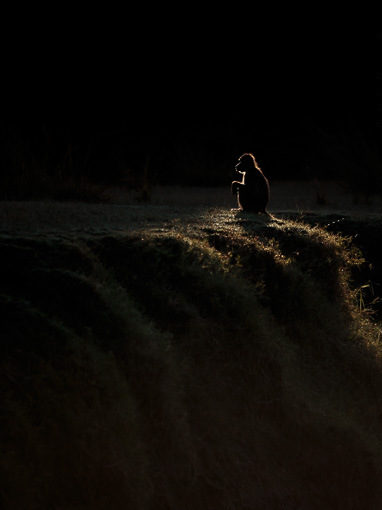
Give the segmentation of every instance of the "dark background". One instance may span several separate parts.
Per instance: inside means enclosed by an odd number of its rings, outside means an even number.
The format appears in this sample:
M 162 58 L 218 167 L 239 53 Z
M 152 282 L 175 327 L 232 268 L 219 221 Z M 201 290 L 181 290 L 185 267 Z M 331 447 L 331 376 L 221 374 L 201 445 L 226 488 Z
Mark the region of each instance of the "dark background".
M 1 121 L 1 198 L 72 198 L 75 189 L 86 184 L 122 185 L 138 189 L 146 184 L 228 185 L 232 179 L 234 162 L 242 152 L 253 152 L 269 179 L 337 179 L 352 188 L 363 186 L 367 192 L 379 192 L 382 188 L 380 141 L 380 36 L 366 28 L 328 23 L 319 27 L 287 25 L 281 30 L 274 27 L 258 30 L 253 19 L 251 32 L 246 26 L 221 27 L 221 31 L 209 33 L 208 22 L 203 28 L 203 39 L 199 38 L 199 26 L 177 26 L 170 31 L 157 30 L 148 41 L 137 37 L 124 41 L 123 51 L 118 53 L 100 37 L 90 46 L 56 48 L 52 56 L 45 43 L 32 53 L 24 45 L 22 65 L 11 59 L 14 69 L 3 97 L 3 113 Z

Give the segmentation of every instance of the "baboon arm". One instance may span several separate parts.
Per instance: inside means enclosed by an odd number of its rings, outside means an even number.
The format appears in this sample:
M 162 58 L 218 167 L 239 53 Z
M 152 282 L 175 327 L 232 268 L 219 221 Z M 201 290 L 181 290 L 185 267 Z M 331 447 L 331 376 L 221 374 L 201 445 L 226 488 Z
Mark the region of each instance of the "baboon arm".
M 242 182 L 237 181 L 233 181 L 231 185 L 231 190 L 232 194 L 236 194 L 239 188 L 243 186 L 244 186 Z

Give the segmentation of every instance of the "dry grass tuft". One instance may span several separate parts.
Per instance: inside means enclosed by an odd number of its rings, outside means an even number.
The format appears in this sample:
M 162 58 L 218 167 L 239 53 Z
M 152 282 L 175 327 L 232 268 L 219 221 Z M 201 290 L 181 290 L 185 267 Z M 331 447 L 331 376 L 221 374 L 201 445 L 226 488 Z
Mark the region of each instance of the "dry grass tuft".
M 378 508 L 382 503 L 380 484 L 382 462 L 380 397 L 382 388 L 381 327 L 369 317 L 366 301 L 360 306 L 360 286 L 355 277 L 364 265 L 363 257 L 349 238 L 308 222 L 280 215 L 256 216 L 215 208 L 128 207 L 102 206 L 97 211 L 92 207 L 45 204 L 26 222 L 25 206 L 17 205 L 3 222 L 0 240 L 0 279 L 2 424 L 1 501 L 4 510 L 16 508 L 167 509 L 336 509 Z M 104 225 L 93 225 L 92 218 L 102 210 L 105 216 Z

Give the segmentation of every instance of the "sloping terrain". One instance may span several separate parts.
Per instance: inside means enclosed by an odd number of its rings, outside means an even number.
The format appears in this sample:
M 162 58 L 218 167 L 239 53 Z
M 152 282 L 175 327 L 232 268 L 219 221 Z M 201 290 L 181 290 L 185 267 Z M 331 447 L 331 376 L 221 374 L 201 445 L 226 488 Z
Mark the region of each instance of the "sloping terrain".
M 381 328 L 371 317 L 361 287 L 379 274 L 347 236 L 360 234 L 372 221 L 339 217 L 282 215 L 257 216 L 221 209 L 127 206 L 34 205 L 28 215 L 24 204 L 4 207 L 0 239 L 1 388 L 2 408 L 1 504 L 4 509 L 190 509 L 378 509 L 382 504 Z M 377 248 L 370 242 L 368 255 L 377 261 Z M 375 217 L 374 229 L 382 225 Z

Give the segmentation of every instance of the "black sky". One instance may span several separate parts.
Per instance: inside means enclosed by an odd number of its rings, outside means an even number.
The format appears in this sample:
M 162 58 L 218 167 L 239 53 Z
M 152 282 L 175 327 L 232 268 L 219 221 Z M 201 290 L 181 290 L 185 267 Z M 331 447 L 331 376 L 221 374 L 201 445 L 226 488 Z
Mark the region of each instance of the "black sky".
M 101 144 L 113 138 L 136 145 L 141 150 L 162 150 L 167 144 L 171 152 L 176 144 L 191 144 L 195 153 L 212 145 L 215 151 L 226 150 L 227 158 L 236 158 L 240 152 L 267 149 L 266 156 L 299 137 L 304 145 L 307 131 L 314 133 L 312 126 L 331 132 L 340 132 L 355 124 L 372 137 L 375 108 L 375 68 L 377 59 L 373 53 L 373 32 L 365 38 L 365 27 L 346 24 L 346 20 L 334 20 L 329 15 L 325 23 L 314 24 L 314 13 L 303 13 L 291 23 L 276 17 L 263 26 L 260 18 L 242 12 L 233 20 L 222 23 L 218 12 L 212 20 L 185 25 L 183 17 L 170 27 L 157 23 L 155 33 L 147 29 L 138 35 L 106 41 L 102 33 L 83 45 L 69 47 L 63 44 L 51 54 L 44 45 L 36 53 L 29 53 L 26 47 L 23 61 L 13 60 L 15 72 L 7 74 L 7 91 L 3 92 L 2 125 L 12 126 L 32 136 L 46 126 L 60 139 L 82 145 L 92 139 Z
M 255 118 L 262 122 L 272 116 L 281 122 L 287 114 L 291 120 L 309 116 L 327 116 L 327 121 L 342 116 L 344 112 L 365 109 L 368 98 L 364 95 L 373 84 L 369 82 L 373 74 L 370 59 L 372 38 L 365 38 L 360 27 L 347 26 L 345 19 L 340 26 L 334 21 L 314 27 L 312 20 L 313 14 L 300 13 L 300 21 L 288 22 L 281 29 L 277 19 L 265 26 L 255 17 L 244 20 L 242 27 L 233 20 L 220 26 L 218 17 L 211 26 L 201 18 L 197 24 L 174 23 L 172 27 L 157 24 L 155 33 L 146 32 L 129 38 L 106 41 L 101 35 L 89 45 L 63 46 L 52 55 L 46 47 L 29 55 L 26 49 L 21 62 L 15 58 L 13 71 L 8 74 L 5 82 L 9 81 L 8 94 L 3 95 L 3 107 L 18 121 L 44 120 L 76 129 L 102 129 L 107 122 L 134 130 L 176 129 L 193 124 L 199 125 L 213 121 L 217 124 L 239 119 L 242 124 L 251 125 Z

